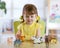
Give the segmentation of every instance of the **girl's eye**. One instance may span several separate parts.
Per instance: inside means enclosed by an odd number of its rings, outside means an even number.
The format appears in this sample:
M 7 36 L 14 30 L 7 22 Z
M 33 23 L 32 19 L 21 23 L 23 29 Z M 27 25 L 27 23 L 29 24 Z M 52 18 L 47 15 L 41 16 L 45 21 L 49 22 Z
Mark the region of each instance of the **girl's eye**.
M 27 17 L 25 18 L 29 18 L 30 17 L 29 16 L 25 16 Z M 30 16 L 31 18 L 33 18 L 33 16 Z
M 33 16 L 30 17 L 33 18 Z

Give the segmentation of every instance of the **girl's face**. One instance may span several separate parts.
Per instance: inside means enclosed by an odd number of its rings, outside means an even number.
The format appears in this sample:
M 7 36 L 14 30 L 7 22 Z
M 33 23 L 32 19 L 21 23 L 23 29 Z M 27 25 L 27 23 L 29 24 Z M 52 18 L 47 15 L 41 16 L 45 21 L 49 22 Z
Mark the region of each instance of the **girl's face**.
M 23 19 L 24 17 L 24 21 L 28 24 L 32 24 L 36 19 L 36 14 L 30 15 L 25 15 L 24 13 Z

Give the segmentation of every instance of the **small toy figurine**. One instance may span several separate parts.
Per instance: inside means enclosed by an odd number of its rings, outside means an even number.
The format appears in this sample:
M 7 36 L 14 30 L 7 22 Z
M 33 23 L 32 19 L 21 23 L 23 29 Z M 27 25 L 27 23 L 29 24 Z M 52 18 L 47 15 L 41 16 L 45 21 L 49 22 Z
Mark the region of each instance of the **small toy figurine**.
M 41 36 L 40 38 L 41 44 L 43 42 L 43 38 Z
M 23 42 L 25 38 L 25 36 L 20 36 L 20 40 Z
M 13 40 L 13 37 L 8 37 L 7 42 L 8 44 L 12 44 Z
M 33 38 L 32 37 L 33 41 L 34 44 L 38 44 L 42 43 L 42 37 L 34 37 Z
M 50 37 L 46 36 L 45 35 L 45 40 L 46 48 L 49 48 L 49 39 L 48 38 Z
M 19 46 L 21 44 L 21 40 L 15 40 L 14 43 L 15 46 Z
M 53 38 L 51 41 L 51 43 L 55 43 L 56 44 L 57 43 L 57 39 Z

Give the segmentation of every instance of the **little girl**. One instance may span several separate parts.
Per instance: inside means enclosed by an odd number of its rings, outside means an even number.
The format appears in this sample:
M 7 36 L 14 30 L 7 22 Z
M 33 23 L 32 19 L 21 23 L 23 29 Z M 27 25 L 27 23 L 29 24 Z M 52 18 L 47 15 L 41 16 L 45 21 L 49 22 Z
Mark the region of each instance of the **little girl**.
M 32 4 L 27 4 L 23 7 L 23 11 L 22 16 L 23 20 L 21 24 L 17 27 L 18 30 L 16 34 L 16 40 L 23 40 L 21 41 L 28 40 L 34 40 L 35 38 L 39 38 L 40 36 L 40 24 L 38 22 L 37 17 L 38 19 L 38 15 L 37 8 Z

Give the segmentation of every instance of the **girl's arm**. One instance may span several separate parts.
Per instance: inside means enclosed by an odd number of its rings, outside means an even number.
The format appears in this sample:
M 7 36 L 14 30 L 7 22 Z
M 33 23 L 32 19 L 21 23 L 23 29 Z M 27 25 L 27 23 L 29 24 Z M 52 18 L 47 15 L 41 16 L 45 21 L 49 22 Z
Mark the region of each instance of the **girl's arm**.
M 21 30 L 18 30 L 16 34 L 17 36 L 18 34 L 21 35 Z
M 16 34 L 16 39 L 19 39 L 21 35 L 21 30 L 18 30 Z
M 18 30 L 16 35 L 16 39 L 19 40 L 24 41 L 25 40 L 25 36 L 23 34 L 21 30 Z

